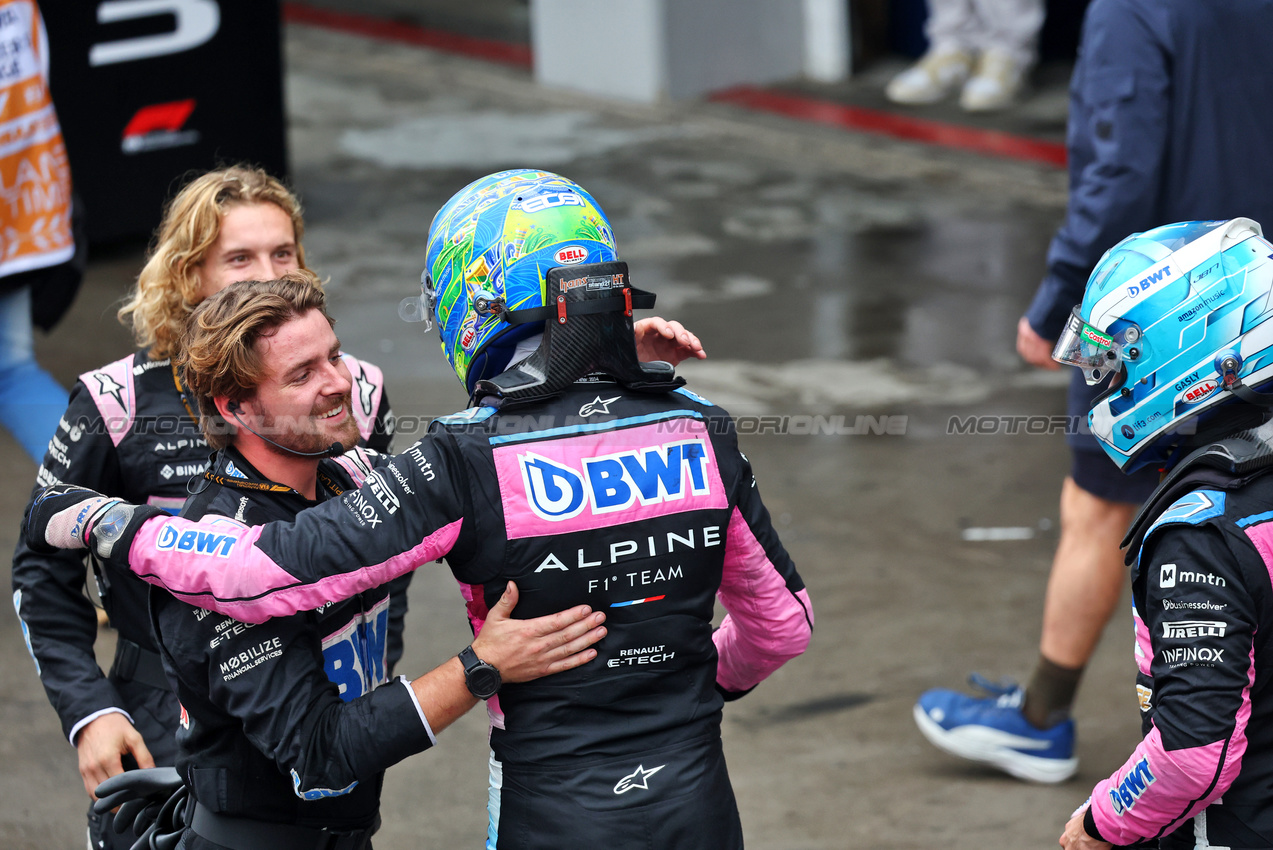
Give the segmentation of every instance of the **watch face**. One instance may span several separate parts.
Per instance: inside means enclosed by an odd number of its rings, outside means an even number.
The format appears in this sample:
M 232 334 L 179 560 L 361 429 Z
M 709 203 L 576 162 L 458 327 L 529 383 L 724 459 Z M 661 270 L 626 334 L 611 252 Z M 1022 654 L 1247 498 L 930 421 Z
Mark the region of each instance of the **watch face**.
M 467 684 L 472 693 L 480 698 L 486 698 L 495 694 L 500 687 L 501 679 L 497 670 L 488 664 L 482 663 L 467 673 Z
M 114 545 L 121 537 L 132 517 L 133 512 L 131 506 L 117 505 L 109 509 L 93 529 L 93 536 L 98 556 L 104 558 L 109 558 L 112 553 Z

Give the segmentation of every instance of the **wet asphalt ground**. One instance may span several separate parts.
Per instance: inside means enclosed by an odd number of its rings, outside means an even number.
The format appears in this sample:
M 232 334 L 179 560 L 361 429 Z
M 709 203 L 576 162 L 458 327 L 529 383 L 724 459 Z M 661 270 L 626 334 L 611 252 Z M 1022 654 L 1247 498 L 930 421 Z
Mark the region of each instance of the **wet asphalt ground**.
M 461 408 L 466 399 L 431 338 L 396 319 L 396 305 L 418 282 L 428 224 L 439 204 L 472 179 L 499 168 L 533 166 L 559 171 L 587 187 L 608 212 L 637 285 L 659 293 L 659 314 L 681 320 L 703 338 L 710 360 L 682 368 L 691 388 L 734 412 L 768 507 L 812 594 L 818 622 L 811 650 L 725 712 L 724 738 L 749 848 L 1047 848 L 1095 782 L 1119 764 L 1139 736 L 1129 623 L 1118 617 L 1089 669 L 1078 703 L 1080 774 L 1060 787 L 1030 786 L 938 753 L 915 730 L 910 708 L 924 688 L 961 686 L 969 671 L 1024 677 L 1035 659 L 1045 579 L 1056 540 L 1057 498 L 1069 458 L 1051 417 L 1063 414 L 1065 376 L 1026 370 L 1012 350 L 1016 323 L 1042 274 L 1044 251 L 1064 207 L 1065 174 L 1056 170 L 843 133 L 714 104 L 622 105 L 537 88 L 523 71 L 294 24 L 285 29 L 293 180 L 306 205 L 308 258 L 329 282 L 344 347 L 384 367 L 401 428 L 396 446 L 407 447 L 430 417 Z M 71 750 L 40 687 L 14 615 L 0 615 L 0 846 L 13 849 L 82 847 L 84 796 Z M 442 735 L 439 747 L 389 770 L 377 849 L 480 847 L 485 835 L 485 717 L 475 711 Z M 141 263 L 141 249 L 120 249 L 96 258 L 71 316 L 38 346 L 40 360 L 64 382 L 131 349 L 112 313 Z M 442 662 L 468 641 L 459 595 L 446 569 L 421 570 L 413 585 L 403 672 L 411 676 Z M 0 548 L 11 547 L 34 468 L 7 435 L 0 434 L 0 469 L 12 484 L 0 498 Z M 113 637 L 105 630 L 98 646 L 107 667 Z M 989 527 L 1015 539 L 978 541 Z

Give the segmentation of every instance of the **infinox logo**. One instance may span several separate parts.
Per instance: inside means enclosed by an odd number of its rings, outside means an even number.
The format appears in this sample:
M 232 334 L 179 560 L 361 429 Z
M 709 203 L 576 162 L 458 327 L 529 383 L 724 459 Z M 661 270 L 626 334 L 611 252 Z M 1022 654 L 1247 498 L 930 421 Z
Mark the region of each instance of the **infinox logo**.
M 229 558 L 237 539 L 233 536 L 192 528 L 179 532 L 171 521 L 162 528 L 155 548 L 162 551 L 187 552 L 202 555 L 214 555 L 221 558 Z
M 1146 292 L 1162 280 L 1170 278 L 1171 274 L 1169 265 L 1164 265 L 1162 268 L 1147 275 L 1137 282 L 1126 287 L 1128 296 L 1133 297 Z
M 700 439 L 692 439 L 582 460 L 582 468 L 578 469 L 530 452 L 517 455 L 529 507 L 537 517 L 556 523 L 577 516 L 587 508 L 595 515 L 623 510 L 639 500 L 643 506 L 710 494 L 707 470 L 708 457 L 705 442 Z
M 573 265 L 583 263 L 587 258 L 588 254 L 588 250 L 582 246 L 573 245 L 562 248 L 554 253 L 554 262 L 559 265 Z

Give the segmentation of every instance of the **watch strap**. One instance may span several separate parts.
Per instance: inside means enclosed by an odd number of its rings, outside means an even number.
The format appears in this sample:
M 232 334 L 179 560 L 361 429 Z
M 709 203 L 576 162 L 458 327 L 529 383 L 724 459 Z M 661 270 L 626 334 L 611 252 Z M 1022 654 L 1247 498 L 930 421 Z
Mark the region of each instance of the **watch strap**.
M 466 675 L 481 662 L 474 651 L 471 644 L 459 652 L 458 657 L 464 669 Z

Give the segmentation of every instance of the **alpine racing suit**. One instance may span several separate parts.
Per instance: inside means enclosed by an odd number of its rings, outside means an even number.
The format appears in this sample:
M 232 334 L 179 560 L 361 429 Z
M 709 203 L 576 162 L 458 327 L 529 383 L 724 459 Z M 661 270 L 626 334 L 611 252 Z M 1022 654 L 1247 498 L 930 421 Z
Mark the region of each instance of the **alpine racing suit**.
M 147 586 L 126 570 L 107 564 L 96 569 L 98 595 L 118 635 L 115 659 L 108 676 L 99 669 L 93 649 L 98 627 L 93 605 L 84 594 L 86 568 L 81 552 L 36 553 L 19 540 L 12 567 L 15 606 L 39 677 L 72 745 L 82 727 L 110 711 L 123 713 L 140 733 L 157 764 L 172 764 L 175 757 L 174 733 L 180 709 L 165 680 L 146 614 Z M 142 350 L 79 377 L 37 474 L 36 487 L 63 481 L 176 513 L 186 499 L 188 482 L 205 471 L 210 450 L 199 429 L 194 398 L 187 398 L 170 359 L 152 360 Z M 362 437 L 374 448 L 386 448 L 391 436 L 392 422 L 379 368 L 345 356 L 356 383 L 352 404 Z M 99 847 L 130 847 L 137 836 L 118 836 L 90 810 L 90 831 Z
M 164 664 L 181 704 L 177 767 L 197 802 L 197 813 L 183 840 L 187 850 L 264 850 L 308 838 L 308 846 L 323 846 L 321 829 L 345 838 L 342 847 L 359 848 L 379 824 L 379 802 L 384 768 L 433 744 L 432 734 L 408 682 L 385 682 L 389 592 L 383 587 L 364 591 L 346 600 L 253 626 L 181 602 L 159 588 L 151 588 L 150 609 Z M 266 480 L 232 447 L 215 456 L 214 481 L 189 499 L 181 515 L 195 519 L 218 516 L 235 528 L 292 517 L 314 503 L 292 489 Z M 358 448 L 338 459 L 319 461 L 317 501 L 335 498 L 364 480 L 374 461 Z M 261 823 L 275 824 L 273 835 Z
M 459 583 L 475 630 L 511 578 L 519 585 L 518 617 L 537 617 L 583 602 L 607 613 L 608 634 L 597 646 L 599 656 L 587 665 L 530 683 L 506 685 L 489 703 L 493 760 L 488 847 L 741 847 L 741 828 L 719 745 L 722 702 L 749 690 L 808 645 L 813 622 L 807 591 L 772 527 L 728 414 L 686 390 L 640 394 L 594 376 L 543 402 L 476 407 L 432 424 L 430 434 L 372 474 L 359 490 L 300 514 L 294 522 L 247 529 L 212 528 L 158 515 L 131 523 L 108 554 L 180 598 L 254 623 L 344 598 L 444 555 Z M 711 628 L 715 596 L 729 612 L 717 630 Z
M 1156 495 L 1135 536 L 1141 541 L 1132 569 L 1138 692 L 1145 737 L 1122 767 L 1094 788 L 1084 823 L 1089 835 L 1120 845 L 1159 838 L 1161 848 L 1224 847 L 1239 850 L 1273 847 L 1273 763 L 1273 691 L 1269 690 L 1273 656 L 1273 480 L 1266 469 L 1243 478 L 1208 470 L 1201 482 L 1197 474 Z

